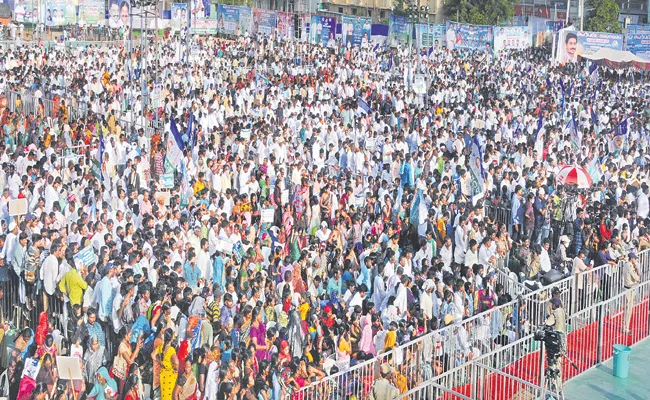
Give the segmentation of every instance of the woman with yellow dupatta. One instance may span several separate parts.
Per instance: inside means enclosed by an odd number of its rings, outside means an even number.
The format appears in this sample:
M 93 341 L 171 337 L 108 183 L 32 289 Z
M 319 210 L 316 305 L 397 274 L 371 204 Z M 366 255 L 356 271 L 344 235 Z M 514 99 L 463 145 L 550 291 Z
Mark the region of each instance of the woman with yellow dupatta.
M 156 355 L 161 363 L 160 372 L 160 386 L 161 400 L 172 400 L 178 374 L 178 358 L 176 355 L 176 351 L 171 344 L 174 333 L 172 329 L 167 329 L 163 336 L 163 344 L 156 349 Z

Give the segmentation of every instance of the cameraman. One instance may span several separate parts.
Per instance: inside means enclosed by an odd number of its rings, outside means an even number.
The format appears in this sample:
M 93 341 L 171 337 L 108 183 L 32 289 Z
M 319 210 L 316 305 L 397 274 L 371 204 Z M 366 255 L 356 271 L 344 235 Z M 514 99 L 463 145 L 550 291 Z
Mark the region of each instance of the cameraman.
M 546 319 L 545 324 L 553 330 L 561 333 L 563 337 L 563 343 L 566 336 L 566 315 L 565 311 L 562 306 L 562 302 L 560 298 L 554 297 L 550 301 L 551 305 L 551 309 L 549 314 Z

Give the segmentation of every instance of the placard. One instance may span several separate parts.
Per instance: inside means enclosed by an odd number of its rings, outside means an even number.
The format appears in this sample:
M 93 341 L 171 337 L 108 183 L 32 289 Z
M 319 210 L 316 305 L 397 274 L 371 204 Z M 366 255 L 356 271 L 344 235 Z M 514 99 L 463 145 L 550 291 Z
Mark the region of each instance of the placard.
M 85 267 L 89 266 L 98 261 L 98 257 L 94 252 L 93 245 L 88 245 L 72 257 L 76 260 L 79 260 Z
M 22 199 L 9 200 L 8 204 L 9 214 L 10 216 L 14 216 L 25 215 L 27 212 L 27 199 L 25 198 L 20 198 Z
M 161 181 L 162 188 L 169 189 L 173 188 L 174 186 L 174 175 L 172 174 L 162 174 L 160 179 Z
M 81 368 L 81 364 L 80 359 L 75 357 L 65 356 L 57 356 L 56 359 L 57 367 L 60 379 L 80 380 L 84 380 L 83 374 Z
M 220 239 L 219 241 L 218 239 L 216 246 L 216 250 L 222 253 L 231 254 L 233 250 L 233 244 L 231 241 L 227 240 Z
M 283 205 L 288 203 L 289 201 L 289 190 L 287 189 L 283 190 L 282 189 L 281 196 L 281 201 Z
M 272 208 L 265 208 L 267 209 L 262 209 L 261 214 L 261 222 L 264 223 L 272 223 L 274 219 L 275 210 Z

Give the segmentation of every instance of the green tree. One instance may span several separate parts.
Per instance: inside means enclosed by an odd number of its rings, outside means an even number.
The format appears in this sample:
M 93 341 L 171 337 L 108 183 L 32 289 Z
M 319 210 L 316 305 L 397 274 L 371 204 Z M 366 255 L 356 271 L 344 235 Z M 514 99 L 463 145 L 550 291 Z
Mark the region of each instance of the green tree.
M 514 6 L 515 0 L 447 0 L 445 7 L 445 14 L 448 19 L 455 20 L 459 22 L 481 25 L 495 25 L 502 24 L 510 20 L 514 14 Z
M 621 26 L 618 20 L 620 8 L 615 0 L 587 0 L 585 5 L 587 9 L 592 9 L 588 17 L 585 22 L 584 27 L 587 31 L 619 33 L 621 32 Z

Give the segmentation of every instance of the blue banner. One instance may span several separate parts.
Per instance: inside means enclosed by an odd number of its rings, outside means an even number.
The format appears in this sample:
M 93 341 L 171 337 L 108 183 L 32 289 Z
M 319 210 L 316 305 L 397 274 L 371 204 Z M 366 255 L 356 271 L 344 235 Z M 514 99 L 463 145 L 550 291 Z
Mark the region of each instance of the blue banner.
M 643 33 L 647 32 L 650 33 L 650 24 L 628 24 L 627 27 L 627 33 L 630 34 L 639 33 Z
M 564 28 L 564 23 L 563 19 L 558 21 L 546 21 L 546 31 L 549 32 L 555 33 Z
M 389 46 L 396 47 L 394 46 L 403 45 L 409 43 L 409 29 L 410 25 L 408 22 L 407 17 L 390 14 L 389 21 L 389 25 L 388 40 Z
M 481 26 L 468 24 L 464 24 L 452 22 L 446 22 L 446 40 L 447 48 L 451 50 L 456 49 L 472 49 L 486 51 L 492 51 L 493 33 L 493 28 L 490 26 Z
M 645 33 L 629 34 L 626 35 L 626 49 L 632 53 L 642 58 L 650 60 L 650 32 Z
M 217 11 L 217 32 L 232 35 L 239 35 L 239 6 L 225 5 L 219 4 Z
M 253 11 L 253 32 L 267 36 L 271 36 L 274 32 L 277 24 L 277 13 L 274 11 L 256 8 Z
M 615 50 L 623 50 L 623 35 L 619 34 L 599 32 L 595 32 L 577 31 L 577 54 L 581 56 L 588 55 L 592 55 L 602 48 L 607 48 Z
M 371 36 L 371 18 L 344 16 L 342 19 L 342 43 L 346 46 L 350 45 L 359 46 L 364 43 L 369 43 Z
M 446 25 L 442 24 L 418 24 L 416 27 L 416 35 L 418 44 L 421 48 L 428 49 L 432 47 L 437 50 L 438 49 L 444 47 Z
M 319 43 L 323 46 L 327 46 L 330 39 L 334 41 L 336 38 L 336 17 L 312 16 L 310 27 L 310 42 L 313 44 L 319 44 Z

